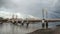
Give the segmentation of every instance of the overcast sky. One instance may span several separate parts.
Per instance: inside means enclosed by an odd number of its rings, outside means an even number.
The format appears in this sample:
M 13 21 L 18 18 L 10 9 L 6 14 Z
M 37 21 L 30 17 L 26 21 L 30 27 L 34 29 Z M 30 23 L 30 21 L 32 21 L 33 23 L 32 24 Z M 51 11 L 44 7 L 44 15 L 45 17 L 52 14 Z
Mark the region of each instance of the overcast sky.
M 1 17 L 11 17 L 12 14 L 15 14 L 16 15 L 16 14 L 19 15 L 19 17 L 27 17 L 27 16 L 30 16 L 30 17 L 38 17 L 38 18 L 42 18 L 42 10 L 43 8 L 47 8 L 47 11 L 48 11 L 48 16 L 49 16 L 49 18 L 55 18 L 57 15 L 60 15 L 58 14 L 59 13 L 59 10 L 58 9 L 60 9 L 59 7 L 60 7 L 60 4 L 59 4 L 60 0 L 0 0 L 0 15 Z M 58 12 L 57 12 L 58 11 Z

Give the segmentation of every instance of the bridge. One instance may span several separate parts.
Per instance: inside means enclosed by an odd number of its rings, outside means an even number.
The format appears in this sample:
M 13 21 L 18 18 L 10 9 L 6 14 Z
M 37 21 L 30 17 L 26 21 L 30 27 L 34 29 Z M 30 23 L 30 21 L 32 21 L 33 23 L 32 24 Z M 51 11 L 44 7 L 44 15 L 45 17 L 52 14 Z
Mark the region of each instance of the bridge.
M 10 19 L 11 23 L 13 21 L 23 22 L 21 21 L 25 22 L 29 21 L 27 22 L 34 22 L 32 23 L 37 22 L 42 22 L 43 19 L 26 19 L 22 20 L 18 19 L 14 20 L 16 19 Z M 60 22 L 60 19 L 55 19 L 57 18 L 53 19 L 44 19 L 44 22 L 48 22 L 46 21 L 51 22 Z
M 42 19 L 38 18 L 39 19 L 35 18 L 27 18 L 23 19 L 21 18 L 17 18 L 17 16 L 16 14 L 16 18 L 14 18 L 14 14 L 11 19 L 8 19 L 8 22 L 10 22 L 14 24 L 20 23 L 23 27 L 24 23 L 28 24 L 27 25 L 27 27 L 28 27 L 30 23 L 36 23 L 41 22 L 42 23 L 42 27 L 43 29 L 46 25 L 46 28 L 48 28 L 48 23 L 54 22 L 52 23 L 56 22 L 60 22 L 60 18 L 48 18 L 47 14 L 48 14 L 46 11 L 46 18 L 44 18 L 44 10 L 42 10 L 42 16 L 43 18 Z M 45 25 L 45 23 L 46 23 L 46 24 Z
M 15 17 L 16 17 L 15 19 L 13 14 L 12 17 L 13 18 L 2 20 L 2 21 L 6 22 L 10 22 L 14 24 L 20 23 L 20 25 L 21 23 L 23 27 L 24 23 L 28 24 L 27 25 L 27 27 L 28 27 L 30 23 L 36 23 L 41 22 L 42 23 L 42 27 L 43 29 L 45 25 L 47 29 L 48 27 L 48 23 L 54 22 L 52 23 L 56 22 L 60 22 L 60 18 L 48 18 L 48 14 L 46 10 L 43 9 L 42 12 L 42 18 L 44 19 L 37 18 L 39 19 L 35 18 L 28 18 L 24 19 L 20 18 L 17 18 L 17 14 Z M 43 17 L 45 17 L 44 14 L 45 16 L 44 12 L 45 10 L 46 12 L 46 18 Z M 0 19 L 0 21 L 1 21 L 1 20 Z M 45 23 L 47 24 L 44 24 Z
M 14 24 L 20 23 L 23 27 L 24 23 L 26 23 L 27 27 L 28 27 L 31 22 L 32 24 L 41 22 L 42 23 L 42 27 L 43 29 L 46 25 L 46 28 L 48 28 L 48 23 L 49 23 L 53 22 L 52 23 L 56 22 L 60 22 L 60 18 L 58 19 L 59 18 L 47 19 L 36 19 L 30 18 L 32 19 L 13 19 L 7 20 L 10 22 Z M 46 24 L 45 25 L 45 23 L 46 23 Z

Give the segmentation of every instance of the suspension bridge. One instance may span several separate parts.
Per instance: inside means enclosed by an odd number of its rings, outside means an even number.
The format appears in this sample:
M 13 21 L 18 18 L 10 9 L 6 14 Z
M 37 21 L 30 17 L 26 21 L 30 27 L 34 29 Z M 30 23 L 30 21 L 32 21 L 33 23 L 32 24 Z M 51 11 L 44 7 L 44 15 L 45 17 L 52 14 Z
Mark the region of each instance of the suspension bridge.
M 28 24 L 27 25 L 27 27 L 28 27 L 30 23 L 36 23 L 41 22 L 42 23 L 42 27 L 43 29 L 46 25 L 46 28 L 48 28 L 48 23 L 49 23 L 53 22 L 52 23 L 56 22 L 60 22 L 60 18 L 48 18 L 48 13 L 46 11 L 46 18 L 43 17 L 45 17 L 44 12 L 46 10 L 42 10 L 42 15 L 43 19 L 38 18 L 40 19 L 34 18 L 29 18 L 31 19 L 27 18 L 25 19 L 19 18 L 21 19 L 17 18 L 17 14 L 15 19 L 13 14 L 11 19 L 6 19 L 1 21 L 0 19 L 0 22 L 10 22 L 14 24 L 20 23 L 23 27 L 24 23 Z M 44 24 L 45 23 L 47 24 Z

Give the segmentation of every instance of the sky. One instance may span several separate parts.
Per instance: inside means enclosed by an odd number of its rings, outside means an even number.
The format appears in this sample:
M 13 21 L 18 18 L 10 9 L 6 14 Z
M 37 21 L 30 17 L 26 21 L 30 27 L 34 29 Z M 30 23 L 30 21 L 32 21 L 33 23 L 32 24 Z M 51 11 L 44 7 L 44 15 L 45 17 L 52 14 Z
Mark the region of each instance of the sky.
M 46 10 L 48 14 L 48 18 L 60 18 L 59 14 L 60 12 L 59 8 L 60 10 L 60 3 L 59 5 L 60 1 L 59 3 L 60 0 L 0 0 L 0 17 L 8 18 L 9 17 L 10 19 L 13 14 L 16 15 L 18 15 L 19 18 L 34 17 L 37 18 L 42 18 L 42 9 L 48 8 Z M 46 19 L 46 13 L 44 13 L 45 17 Z

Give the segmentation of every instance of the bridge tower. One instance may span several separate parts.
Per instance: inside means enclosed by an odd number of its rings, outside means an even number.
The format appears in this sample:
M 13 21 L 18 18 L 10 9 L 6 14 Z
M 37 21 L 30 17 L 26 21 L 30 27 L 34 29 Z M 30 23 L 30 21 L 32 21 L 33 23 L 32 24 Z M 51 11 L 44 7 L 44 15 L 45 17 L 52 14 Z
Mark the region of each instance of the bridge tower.
M 18 22 L 18 16 L 16 14 L 16 18 L 15 19 L 17 24 Z
M 15 17 L 14 19 L 14 13 L 12 16 L 12 22 L 14 25 L 14 21 Z
M 45 9 L 46 13 L 46 19 L 48 18 L 48 13 L 47 9 Z M 48 21 L 46 20 L 46 28 L 48 28 Z
M 28 28 L 29 24 L 28 18 L 26 18 L 26 28 Z
M 45 18 L 44 13 L 44 9 L 42 9 L 42 18 L 43 16 L 42 23 L 42 28 L 46 27 L 45 26 L 45 20 L 44 16 Z
M 16 20 L 18 18 L 17 14 L 16 16 Z
M 43 29 L 46 25 L 46 28 L 48 28 L 48 23 L 47 19 L 45 24 L 45 19 L 49 18 L 48 17 L 47 9 L 45 8 L 46 9 L 42 9 L 42 18 L 43 16 L 42 23 L 42 27 Z
M 14 13 L 12 16 L 12 19 L 14 19 Z

